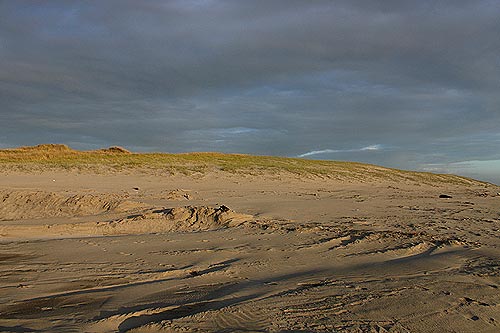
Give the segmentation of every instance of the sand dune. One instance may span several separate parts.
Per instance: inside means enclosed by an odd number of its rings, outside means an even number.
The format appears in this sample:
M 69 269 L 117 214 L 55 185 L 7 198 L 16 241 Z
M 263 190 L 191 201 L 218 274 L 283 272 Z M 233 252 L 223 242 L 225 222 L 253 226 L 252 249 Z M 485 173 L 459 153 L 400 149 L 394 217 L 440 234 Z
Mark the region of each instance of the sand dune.
M 51 168 L 25 171 L 8 168 L 0 176 L 0 331 L 9 332 L 415 332 L 498 332 L 500 328 L 500 204 L 499 187 L 471 180 L 457 181 L 453 178 L 414 175 L 404 181 L 395 176 L 342 179 L 289 172 L 262 172 L 252 175 L 216 170 L 202 174 L 192 173 L 163 174 L 153 170 L 55 170 Z M 125 151 L 110 154 L 134 155 Z

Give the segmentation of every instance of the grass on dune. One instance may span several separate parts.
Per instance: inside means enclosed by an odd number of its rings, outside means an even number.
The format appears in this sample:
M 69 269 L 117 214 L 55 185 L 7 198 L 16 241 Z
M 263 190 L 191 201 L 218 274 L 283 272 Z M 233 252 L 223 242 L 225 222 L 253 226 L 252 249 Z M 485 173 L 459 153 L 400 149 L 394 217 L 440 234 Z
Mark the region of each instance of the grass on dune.
M 359 181 L 380 180 L 407 181 L 425 183 L 471 184 L 477 182 L 466 178 L 452 175 L 442 175 L 429 173 L 406 171 L 353 162 L 308 160 L 307 159 L 235 154 L 209 153 L 183 153 L 179 154 L 163 153 L 132 153 L 120 147 L 113 147 L 106 149 L 91 151 L 80 151 L 74 150 L 65 145 L 46 144 L 32 147 L 24 147 L 0 150 L 0 169 L 32 170 L 59 169 L 95 170 L 152 170 L 183 174 L 204 173 L 212 171 L 220 171 L 238 174 L 247 174 L 254 175 L 288 173 L 304 177 L 320 177 Z

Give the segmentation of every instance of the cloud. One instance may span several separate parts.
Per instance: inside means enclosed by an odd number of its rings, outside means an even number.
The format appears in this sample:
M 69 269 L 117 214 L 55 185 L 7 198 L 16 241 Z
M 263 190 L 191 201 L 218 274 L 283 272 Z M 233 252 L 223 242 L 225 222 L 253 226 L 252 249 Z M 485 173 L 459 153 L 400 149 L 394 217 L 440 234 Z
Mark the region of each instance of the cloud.
M 364 147 L 357 149 L 348 149 L 338 150 L 332 149 L 316 150 L 301 154 L 296 157 L 306 157 L 316 155 L 332 154 L 337 153 L 349 153 L 356 152 L 373 151 L 377 151 L 382 149 L 382 146 L 378 144 L 374 145 L 372 145 Z
M 381 149 L 382 147 L 381 145 L 377 144 L 376 145 L 372 145 L 361 148 L 360 151 L 377 151 Z

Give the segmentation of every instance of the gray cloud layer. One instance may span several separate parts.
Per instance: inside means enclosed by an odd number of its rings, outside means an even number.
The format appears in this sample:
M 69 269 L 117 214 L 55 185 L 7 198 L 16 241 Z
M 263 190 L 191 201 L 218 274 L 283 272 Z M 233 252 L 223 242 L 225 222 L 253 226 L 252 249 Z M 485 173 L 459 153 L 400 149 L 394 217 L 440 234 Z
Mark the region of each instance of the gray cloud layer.
M 434 165 L 475 160 L 500 160 L 500 38 L 500 3 L 496 1 L 237 1 L 195 0 L 163 1 L 0 1 L 0 146 L 8 146 L 46 142 L 65 142 L 77 148 L 91 148 L 117 144 L 133 149 L 171 151 L 211 150 L 335 159 L 349 159 L 413 169 Z

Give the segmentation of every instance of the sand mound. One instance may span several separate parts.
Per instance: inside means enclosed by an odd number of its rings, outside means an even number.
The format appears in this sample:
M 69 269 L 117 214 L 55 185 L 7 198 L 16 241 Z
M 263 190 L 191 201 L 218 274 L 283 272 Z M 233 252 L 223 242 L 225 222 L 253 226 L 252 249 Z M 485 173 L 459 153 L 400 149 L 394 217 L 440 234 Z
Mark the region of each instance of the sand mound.
M 159 231 L 184 231 L 188 232 L 195 231 L 199 231 L 214 230 L 223 228 L 239 226 L 253 218 L 251 215 L 241 214 L 235 212 L 227 207 L 223 205 L 216 208 L 204 206 L 189 206 L 173 208 L 159 209 L 151 210 L 140 214 L 127 217 L 115 222 L 123 226 L 141 225 L 143 227 L 151 227 Z
M 53 217 L 63 217 L 93 215 L 111 211 L 114 212 L 125 212 L 135 208 L 144 207 L 141 203 L 123 200 L 118 195 L 100 194 L 91 194 L 63 195 L 53 192 L 22 190 L 4 190 L 0 192 L 0 220 L 12 220 L 29 219 Z

